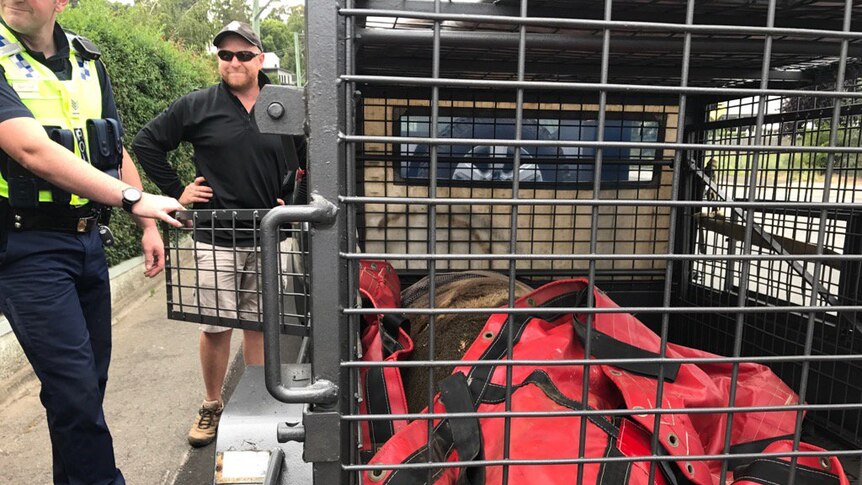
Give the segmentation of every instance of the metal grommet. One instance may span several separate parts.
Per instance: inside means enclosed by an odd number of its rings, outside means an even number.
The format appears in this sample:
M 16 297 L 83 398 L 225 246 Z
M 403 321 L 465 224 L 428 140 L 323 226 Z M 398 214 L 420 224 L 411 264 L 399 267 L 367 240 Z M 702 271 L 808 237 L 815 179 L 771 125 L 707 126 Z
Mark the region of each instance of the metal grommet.
M 487 331 L 483 333 L 482 336 L 484 339 L 489 340 L 493 339 L 495 335 L 494 332 L 488 331 Z
M 695 470 L 693 465 L 690 461 L 685 463 L 685 468 L 688 474 L 693 477 L 695 474 Z
M 641 410 L 645 409 L 644 407 L 640 406 L 633 406 L 632 409 L 635 410 Z M 646 417 L 649 415 L 645 414 L 637 414 L 638 417 Z
M 370 470 L 367 474 L 370 481 L 373 482 L 378 482 L 383 480 L 387 474 L 387 470 Z
M 527 297 L 526 302 L 529 306 L 535 306 L 535 300 L 532 298 L 528 298 Z
M 679 438 L 675 434 L 671 432 L 672 433 L 668 433 L 667 438 L 668 445 L 675 448 L 679 445 Z
M 613 369 L 609 371 L 611 375 L 616 376 L 621 376 L 624 374 L 620 371 L 615 369 Z
M 828 457 L 820 457 L 820 464 L 823 469 L 827 471 L 831 469 L 831 463 Z
M 370 268 L 372 271 L 376 271 L 378 269 L 376 264 L 375 263 L 371 263 L 370 266 Z

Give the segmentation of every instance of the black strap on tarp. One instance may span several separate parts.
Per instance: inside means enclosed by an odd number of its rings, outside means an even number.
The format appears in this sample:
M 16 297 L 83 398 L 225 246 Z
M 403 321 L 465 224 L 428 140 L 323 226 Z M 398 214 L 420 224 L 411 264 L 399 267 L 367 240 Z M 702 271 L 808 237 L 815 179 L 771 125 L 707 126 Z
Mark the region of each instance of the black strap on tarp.
M 590 349 L 592 356 L 601 359 L 659 359 L 660 355 L 616 339 L 592 327 L 590 334 Z M 615 363 L 613 366 L 626 370 L 632 373 L 657 379 L 661 368 L 664 367 L 664 380 L 674 382 L 678 374 L 680 367 L 679 363 L 642 362 Z M 575 318 L 575 330 L 582 344 L 586 347 L 586 325 Z
M 728 466 L 733 472 L 735 481 L 744 480 L 765 485 L 771 485 L 777 483 L 788 483 L 790 474 L 790 462 L 773 458 L 739 458 L 728 460 Z M 841 482 L 838 476 L 823 470 L 819 470 L 797 464 L 794 474 L 796 483 L 800 485 L 837 485 Z M 769 445 L 777 441 L 788 440 L 793 440 L 793 435 L 783 435 L 765 439 L 737 444 L 730 447 L 730 454 L 754 454 L 763 452 Z
M 384 369 L 380 367 L 370 367 L 365 376 L 365 382 L 364 397 L 366 400 L 366 407 L 368 414 L 375 415 L 383 415 L 392 413 L 389 403 L 389 397 L 384 375 Z M 369 436 L 372 450 L 376 451 L 383 444 L 394 435 L 394 424 L 392 420 L 372 420 L 368 422 Z
M 509 331 L 508 327 L 512 322 L 513 346 L 518 343 L 523 332 L 529 322 L 537 316 L 526 314 L 513 314 L 500 328 L 493 341 L 477 360 L 499 360 L 507 354 L 508 347 L 507 336 Z M 586 289 L 576 292 L 568 293 L 552 298 L 544 303 L 539 307 L 565 307 L 570 308 L 582 306 L 586 299 Z M 474 366 L 470 371 L 467 377 L 470 382 L 477 381 L 488 382 L 493 374 L 496 366 Z M 550 322 L 556 320 L 565 314 L 543 315 L 538 317 Z M 474 394 L 476 400 L 473 405 L 477 405 L 482 396 L 481 394 Z
M 454 446 L 458 453 L 459 461 L 466 462 L 483 459 L 482 446 L 482 434 L 478 418 L 474 417 L 449 418 L 448 422 Z M 458 372 L 442 380 L 438 386 L 440 390 L 440 400 L 448 413 L 460 413 L 475 412 L 472 402 L 472 396 L 466 378 L 463 373 Z M 464 466 L 457 482 L 464 485 L 481 485 L 485 483 L 485 468 L 481 466 Z
M 458 485 L 484 485 L 484 466 L 470 466 L 466 463 L 475 460 L 483 460 L 481 428 L 477 417 L 442 419 L 432 432 L 430 443 L 432 461 L 443 463 L 454 449 L 458 451 L 459 462 L 465 462 L 458 480 Z M 468 385 L 466 376 L 460 371 L 439 382 L 440 400 L 447 413 L 460 413 L 477 412 L 473 404 L 476 386 Z M 548 398 L 563 407 L 573 410 L 595 410 L 577 401 L 570 399 L 561 392 L 544 370 L 536 369 L 522 383 L 512 388 L 512 393 L 524 386 L 533 385 L 540 389 Z M 608 447 L 605 456 L 622 456 L 615 444 L 620 437 L 619 419 L 612 421 L 597 415 L 583 416 L 608 436 Z M 633 462 L 625 461 L 615 461 L 602 464 L 602 480 L 596 485 L 622 485 L 621 477 L 626 477 Z M 427 483 L 428 469 L 397 469 L 386 480 L 386 485 L 411 485 Z M 681 485 L 689 482 L 685 479 L 681 479 L 672 463 L 668 461 L 659 461 L 656 466 L 669 485 Z M 427 443 L 409 455 L 402 463 L 427 463 L 429 447 Z M 485 403 L 499 403 L 506 399 L 497 389 L 487 388 L 481 401 Z M 432 484 L 443 472 L 443 467 L 432 471 Z M 659 449 L 659 455 L 668 455 L 664 449 Z
M 789 483 L 790 471 L 790 462 L 772 458 L 757 458 L 747 465 L 734 470 L 734 483 L 744 480 L 764 485 L 784 484 Z M 799 485 L 840 485 L 840 481 L 837 475 L 797 464 L 794 473 L 795 483 Z
M 783 436 L 772 437 L 760 440 L 741 443 L 731 446 L 729 450 L 730 454 L 757 454 L 762 452 L 773 442 L 784 440 L 792 440 L 794 435 L 781 435 Z M 728 460 L 728 467 L 732 470 L 745 465 L 751 461 L 751 458 L 737 458 Z
M 378 415 L 392 414 L 389 396 L 383 367 L 370 367 L 366 373 L 363 392 L 366 403 L 367 414 Z M 401 328 L 406 328 L 410 321 L 401 314 L 384 314 L 379 323 L 379 332 L 378 337 L 381 341 L 384 360 L 399 350 L 403 350 L 403 346 L 399 340 Z M 394 435 L 395 431 L 392 420 L 370 420 L 368 424 L 371 446 L 374 452 Z M 373 306 L 368 298 L 363 298 L 363 305 Z
M 455 419 L 449 418 L 440 420 L 431 433 L 429 442 L 415 450 L 401 462 L 406 464 L 427 463 L 430 450 L 430 459 L 434 462 L 445 462 L 453 450 L 458 450 L 459 461 L 466 462 L 482 459 L 481 429 L 477 417 Z M 448 413 L 476 412 L 472 402 L 472 396 L 463 373 L 458 372 L 440 381 L 437 385 L 441 392 L 440 400 Z M 427 484 L 430 472 L 430 483 L 434 483 L 445 469 L 441 467 L 431 470 L 423 468 L 395 469 L 387 478 L 383 485 L 418 485 Z M 484 467 L 480 466 L 471 467 L 466 465 L 459 476 L 458 485 L 485 485 Z
M 381 324 L 384 330 L 393 338 L 397 339 L 398 336 L 402 328 L 409 333 L 410 324 L 409 320 L 403 314 L 385 313 L 381 319 Z
M 430 444 L 431 460 L 444 463 L 454 447 L 458 451 L 459 461 L 477 460 L 482 454 L 481 429 L 477 418 L 441 419 L 432 432 L 430 442 L 411 453 L 402 463 L 427 463 Z M 498 403 L 505 400 L 506 387 L 488 382 L 496 366 L 479 366 L 472 367 L 468 377 L 458 372 L 437 383 L 441 391 L 440 398 L 447 412 L 475 412 L 480 403 Z M 569 313 L 535 315 L 515 315 L 502 325 L 495 339 L 477 360 L 497 360 L 506 355 L 508 347 L 507 336 L 509 322 L 513 322 L 513 345 L 517 343 L 528 323 L 535 317 L 551 322 Z M 543 391 L 547 397 L 556 403 L 573 410 L 592 409 L 582 403 L 569 399 L 557 387 L 544 370 L 537 369 L 520 384 L 511 389 L 511 393 L 523 386 L 534 385 Z M 626 358 L 632 352 L 626 346 L 652 354 L 624 343 L 602 333 L 602 338 L 591 347 L 591 352 L 596 355 L 596 343 L 603 358 Z M 426 484 L 429 473 L 427 469 L 399 469 L 392 472 L 385 483 L 391 485 Z M 568 308 L 581 307 L 586 301 L 587 289 L 560 295 L 545 302 L 540 307 L 552 307 Z M 484 481 L 484 467 L 467 467 L 460 475 L 459 482 L 468 485 L 482 485 Z M 616 423 L 599 416 L 584 416 L 593 424 L 600 428 L 612 439 L 619 439 L 619 428 Z M 680 484 L 672 462 L 659 461 L 658 468 L 670 485 Z M 442 467 L 431 472 L 432 483 L 443 471 Z M 636 373 L 647 375 L 656 370 L 648 366 Z M 619 351 L 625 351 L 623 356 L 610 356 Z M 444 397 L 444 389 L 448 395 L 448 405 Z M 667 374 L 676 377 L 676 370 Z M 473 470 L 482 470 L 481 482 L 479 473 Z M 659 454 L 666 454 L 665 450 L 659 450 Z
M 623 359 L 627 358 L 658 359 L 660 355 L 623 342 L 592 328 L 590 332 L 592 342 L 590 348 L 592 356 L 602 359 Z M 517 344 L 528 323 L 534 318 L 540 318 L 551 323 L 567 314 L 565 313 L 535 316 L 527 314 L 514 316 L 502 325 L 495 339 L 478 360 L 499 360 L 505 356 L 508 348 L 507 337 L 509 323 L 513 321 L 513 345 Z M 578 291 L 564 294 L 549 300 L 539 307 L 575 308 L 584 306 L 587 299 L 587 288 Z M 657 378 L 659 370 L 662 364 L 654 362 L 634 362 L 615 366 L 637 374 Z M 488 382 L 496 366 L 475 366 L 470 372 L 468 377 L 473 381 Z M 665 379 L 672 382 L 676 379 L 680 367 L 679 363 L 665 363 Z M 575 330 L 582 343 L 586 342 L 586 327 L 577 318 L 573 317 Z
M 402 314 L 386 313 L 378 321 L 380 336 L 383 346 L 383 359 L 387 358 L 395 352 L 404 349 L 400 340 L 401 328 L 409 335 L 410 321 Z M 362 297 L 362 308 L 375 308 L 370 298 Z M 376 320 L 376 315 L 369 315 L 368 318 L 363 318 L 363 324 L 366 325 Z

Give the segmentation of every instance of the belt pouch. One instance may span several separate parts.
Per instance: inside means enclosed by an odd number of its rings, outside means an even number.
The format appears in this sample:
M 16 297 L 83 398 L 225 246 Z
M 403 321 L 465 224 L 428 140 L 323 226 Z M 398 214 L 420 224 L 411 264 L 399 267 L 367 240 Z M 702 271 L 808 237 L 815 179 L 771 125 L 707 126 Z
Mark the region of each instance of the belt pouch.
M 39 201 L 39 179 L 30 172 L 25 169 L 16 161 L 10 158 L 8 165 L 8 186 L 9 206 L 16 208 L 34 208 L 38 207 Z
M 122 153 L 122 146 L 119 135 L 119 125 L 114 119 L 91 119 L 86 121 L 87 132 L 89 147 L 90 162 L 95 168 L 116 178 L 119 178 L 119 169 Z
M 45 127 L 46 131 L 51 139 L 73 153 L 75 144 L 73 134 L 71 130 L 54 127 Z M 63 190 L 51 184 L 45 182 L 46 188 L 50 189 L 52 193 L 52 199 L 55 204 L 66 206 L 71 200 L 71 193 Z

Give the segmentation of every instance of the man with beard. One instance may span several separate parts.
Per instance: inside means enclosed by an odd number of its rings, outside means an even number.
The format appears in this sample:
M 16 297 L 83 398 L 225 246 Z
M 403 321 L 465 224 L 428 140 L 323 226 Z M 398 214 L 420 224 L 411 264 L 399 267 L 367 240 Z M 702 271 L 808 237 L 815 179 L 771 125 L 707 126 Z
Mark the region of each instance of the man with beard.
M 282 189 L 289 172 L 281 139 L 276 135 L 260 134 L 254 119 L 255 103 L 262 87 L 270 81 L 261 73 L 264 57 L 261 41 L 248 24 L 234 21 L 225 26 L 214 38 L 213 43 L 218 49 L 218 68 L 222 80 L 219 84 L 195 91 L 180 98 L 139 132 L 133 143 L 133 149 L 145 171 L 164 193 L 172 195 L 185 204 L 193 203 L 196 209 L 258 209 L 283 204 L 287 196 Z M 215 221 L 205 228 L 199 223 L 194 233 L 198 304 L 202 313 L 222 318 L 259 321 L 257 293 L 258 252 L 252 224 L 242 225 L 243 221 Z M 200 356 L 205 392 L 205 398 L 188 436 L 189 443 L 196 447 L 207 445 L 213 440 L 224 405 L 221 395 L 230 353 L 231 328 L 202 324 L 200 340 Z M 192 144 L 197 174 L 194 181 L 184 187 L 173 167 L 167 163 L 167 154 L 184 141 Z M 263 365 L 262 332 L 243 329 L 243 354 L 246 365 Z

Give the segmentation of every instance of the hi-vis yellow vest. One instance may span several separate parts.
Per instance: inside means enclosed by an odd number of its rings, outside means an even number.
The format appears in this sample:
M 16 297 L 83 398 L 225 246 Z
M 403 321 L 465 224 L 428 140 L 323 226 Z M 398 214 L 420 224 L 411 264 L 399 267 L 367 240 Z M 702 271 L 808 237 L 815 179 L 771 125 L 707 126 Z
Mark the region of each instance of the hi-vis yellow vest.
M 40 124 L 71 130 L 75 136 L 75 155 L 86 160 L 88 143 L 86 125 L 87 119 L 98 119 L 102 117 L 102 92 L 94 60 L 87 60 L 72 48 L 72 37 L 68 35 L 70 46 L 71 78 L 67 81 L 59 80 L 51 70 L 31 57 L 21 43 L 7 27 L 0 22 L 0 65 L 5 71 L 5 78 Z M 0 197 L 9 198 L 8 183 L 0 173 Z M 50 190 L 39 190 L 39 202 L 52 202 L 53 198 Z M 72 194 L 69 204 L 73 206 L 80 206 L 88 203 L 87 199 Z

